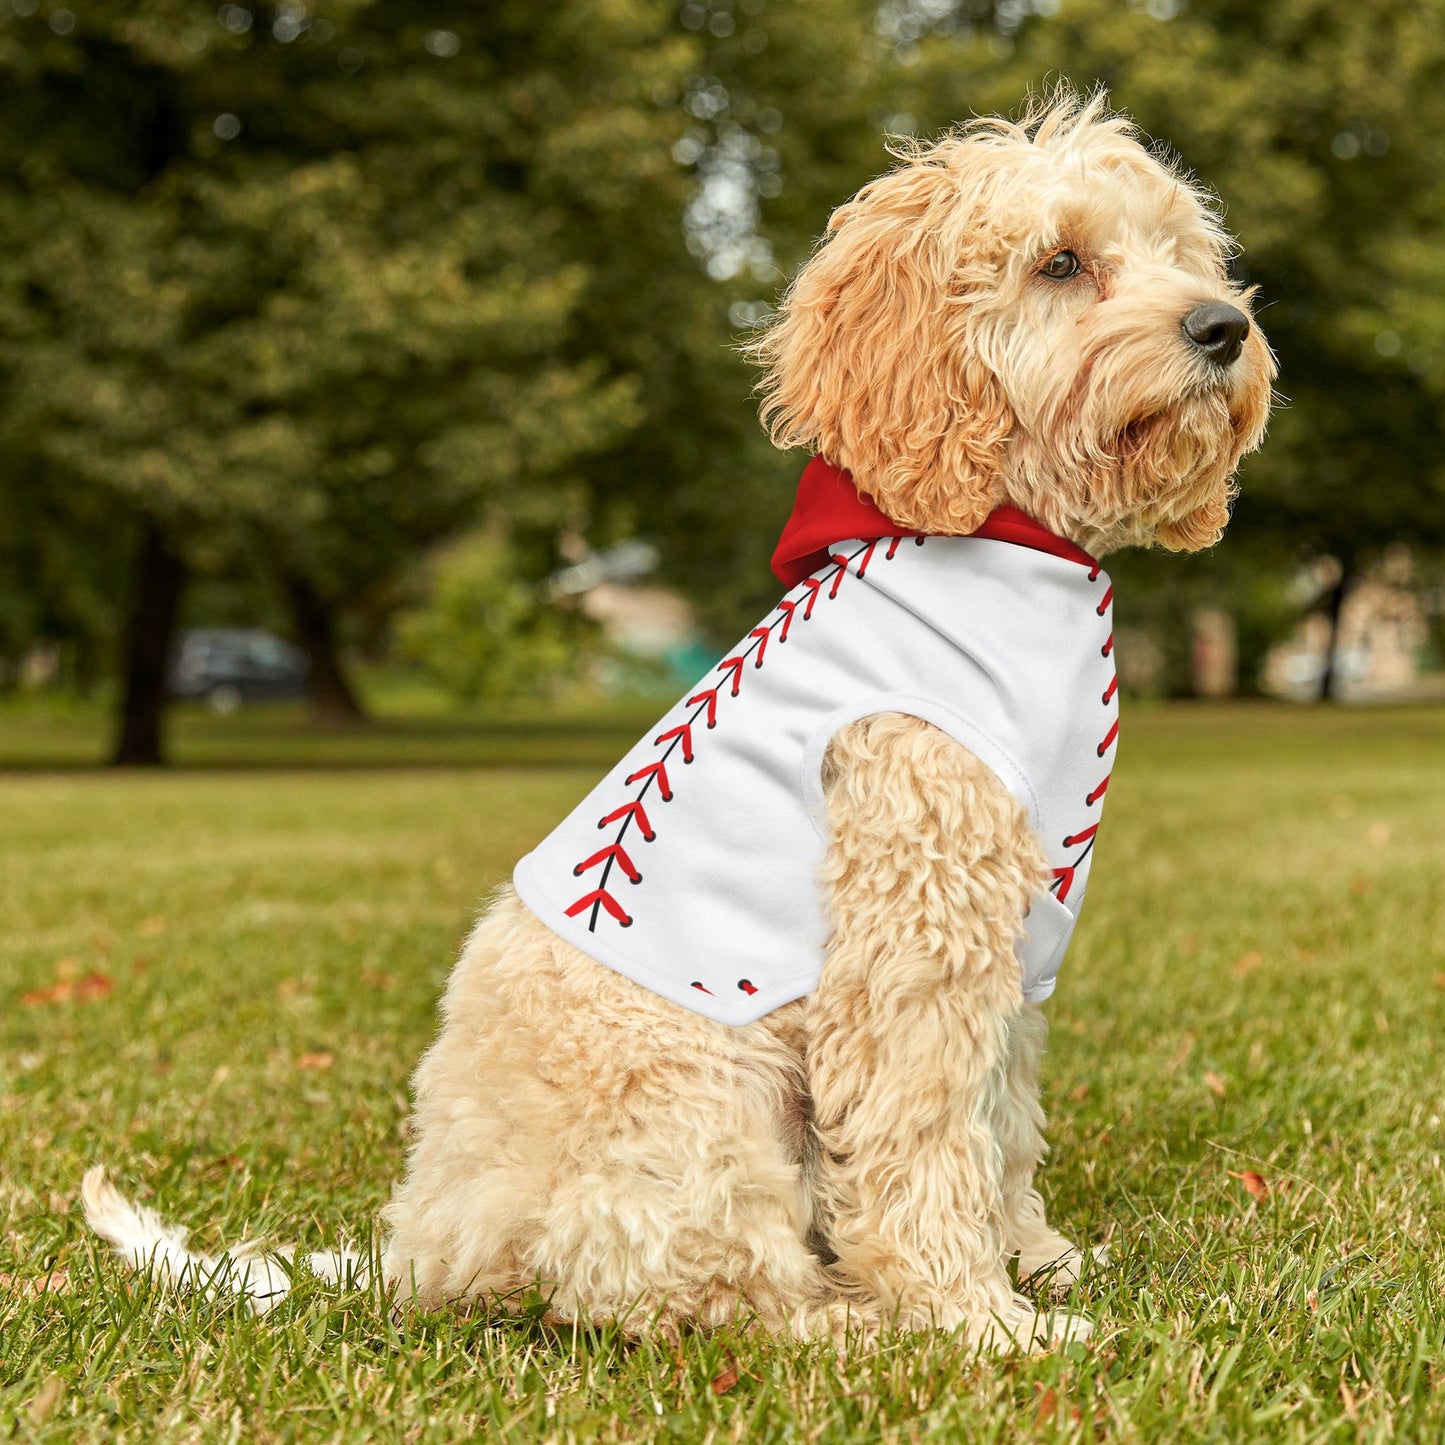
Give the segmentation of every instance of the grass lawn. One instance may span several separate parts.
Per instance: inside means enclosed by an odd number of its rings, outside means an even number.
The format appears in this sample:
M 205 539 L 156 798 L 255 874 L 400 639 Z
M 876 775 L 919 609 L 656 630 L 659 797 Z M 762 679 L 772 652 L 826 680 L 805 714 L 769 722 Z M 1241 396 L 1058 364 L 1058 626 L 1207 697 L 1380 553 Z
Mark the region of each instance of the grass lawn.
M 477 728 L 419 725 L 326 745 L 279 723 L 188 721 L 176 753 L 193 767 L 158 777 L 44 769 L 89 756 L 84 727 L 0 720 L 0 758 L 37 765 L 0 781 L 0 1438 L 48 1440 L 784 1440 L 1439 1441 L 1445 1438 L 1445 1048 L 1445 710 L 1136 709 L 1129 709 L 1090 901 L 1055 1000 L 1046 1092 L 1054 1149 L 1043 1184 L 1060 1228 L 1114 1251 L 1078 1290 L 1098 1334 L 1070 1354 L 980 1363 L 948 1337 L 906 1337 L 841 1364 L 830 1350 L 715 1335 L 674 1351 L 451 1312 L 396 1320 L 372 1292 L 332 1292 L 309 1279 L 262 1321 L 226 1304 L 159 1297 L 86 1240 L 75 1209 L 81 1171 L 106 1160 L 132 1194 L 191 1227 L 203 1248 L 253 1232 L 317 1247 L 366 1230 L 403 1161 L 407 1073 L 432 1032 L 434 1000 L 478 900 L 632 737 L 640 717 L 566 717 Z

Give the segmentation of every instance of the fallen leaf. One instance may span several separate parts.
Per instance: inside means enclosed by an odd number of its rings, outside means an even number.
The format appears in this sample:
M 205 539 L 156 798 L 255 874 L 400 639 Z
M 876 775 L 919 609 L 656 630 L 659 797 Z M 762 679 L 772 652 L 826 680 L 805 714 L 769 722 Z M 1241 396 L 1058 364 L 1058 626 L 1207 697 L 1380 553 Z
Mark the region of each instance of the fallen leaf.
M 1203 1077 L 1203 1081 L 1210 1091 L 1220 1098 L 1226 1097 L 1226 1082 L 1216 1071 L 1206 1071 Z
M 300 1055 L 295 1061 L 295 1068 L 302 1070 L 309 1070 L 320 1071 L 330 1069 L 334 1062 L 334 1053 L 327 1051 L 317 1051 Z
M 38 1277 L 27 1277 L 0 1271 L 0 1289 L 13 1289 L 26 1298 L 35 1298 L 48 1294 L 61 1294 L 69 1292 L 70 1284 L 66 1270 L 62 1268 Z
M 1168 1072 L 1172 1073 L 1177 1071 L 1190 1057 L 1195 1046 L 1195 1036 L 1191 1033 L 1185 1033 L 1175 1054 L 1166 1066 Z
M 1035 1414 L 1035 1422 L 1037 1426 L 1053 1422 L 1057 1411 L 1057 1395 L 1055 1390 L 1050 1387 L 1041 1390 L 1037 1396 Z
M 1264 960 L 1262 953 L 1258 950 L 1250 950 L 1244 954 L 1233 964 L 1232 971 L 1235 976 L 1243 977 L 1260 967 Z
M 1229 1176 L 1239 1180 L 1246 1191 L 1256 1200 L 1263 1200 L 1269 1192 L 1269 1185 L 1262 1175 L 1252 1169 L 1239 1172 L 1228 1170 Z
M 711 1380 L 711 1389 L 714 1394 L 720 1396 L 730 1391 L 737 1385 L 739 1378 L 739 1370 L 735 1359 L 730 1356 L 728 1366 Z
M 53 985 L 23 994 L 20 1002 L 25 1006 L 33 1006 L 74 1001 L 89 1001 L 107 996 L 114 990 L 114 982 L 109 976 L 98 973 L 90 973 L 78 978 L 61 978 Z
M 33 1423 L 41 1423 L 48 1419 L 62 1399 L 65 1390 L 64 1381 L 57 1374 L 50 1374 L 28 1403 L 27 1412 Z

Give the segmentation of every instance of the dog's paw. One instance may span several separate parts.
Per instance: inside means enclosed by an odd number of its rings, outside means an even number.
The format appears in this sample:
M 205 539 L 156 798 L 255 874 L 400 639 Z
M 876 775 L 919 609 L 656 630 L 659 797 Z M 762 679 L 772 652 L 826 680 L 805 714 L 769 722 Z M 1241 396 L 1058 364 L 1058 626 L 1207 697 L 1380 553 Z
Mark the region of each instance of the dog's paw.
M 986 1325 L 970 1333 L 970 1338 L 980 1350 L 995 1352 L 1040 1352 L 1087 1340 L 1092 1332 L 1092 1322 L 1085 1316 L 1059 1311 L 1041 1311 L 1034 1302 L 1022 1296 L 1014 1296 L 1006 1309 L 992 1316 Z
M 1058 1293 L 1067 1292 L 1079 1279 L 1085 1268 L 1086 1260 L 1090 1260 L 1096 1265 L 1106 1264 L 1110 1258 L 1108 1245 L 1096 1245 L 1086 1253 L 1061 1238 L 1057 1241 L 1065 1248 L 1020 1252 L 1018 1267 L 1019 1285 L 1028 1285 Z

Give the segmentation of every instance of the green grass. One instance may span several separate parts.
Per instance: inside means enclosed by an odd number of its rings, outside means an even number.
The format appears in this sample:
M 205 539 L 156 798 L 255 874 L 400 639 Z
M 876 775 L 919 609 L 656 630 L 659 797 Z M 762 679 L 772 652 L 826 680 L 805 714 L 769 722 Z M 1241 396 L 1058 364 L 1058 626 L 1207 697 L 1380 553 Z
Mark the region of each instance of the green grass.
M 43 1440 L 785 1440 L 1438 1441 L 1445 1438 L 1445 1189 L 1441 1043 L 1445 1033 L 1445 710 L 1303 711 L 1263 708 L 1129 710 L 1090 902 L 1055 1000 L 1046 1092 L 1054 1149 L 1043 1183 L 1059 1226 L 1088 1242 L 1109 1236 L 1114 1254 L 1078 1291 L 1099 1335 L 1072 1355 L 976 1362 L 950 1338 L 905 1337 L 864 1358 L 722 1334 L 670 1349 L 451 1312 L 396 1320 L 372 1292 L 331 1291 L 308 1279 L 265 1320 L 228 1305 L 159 1297 L 88 1242 L 75 1212 L 80 1172 L 105 1159 L 133 1194 L 192 1227 L 203 1247 L 252 1231 L 317 1247 L 367 1227 L 403 1161 L 407 1072 L 432 1032 L 434 1000 L 477 902 L 634 734 L 638 715 L 552 717 L 545 726 L 417 724 L 338 744 L 350 768 L 321 769 L 333 752 L 285 719 L 195 720 L 177 750 L 193 764 L 248 763 L 155 776 L 43 771 L 0 777 L 0 1437 Z M 16 721 L 0 724 L 0 757 L 76 762 L 73 750 L 39 748 Z M 22 996 L 91 975 L 112 983 L 91 999 L 23 1004 Z M 1258 1202 L 1235 1176 L 1251 1169 L 1270 1183 Z M 732 1355 L 741 1375 L 726 1393 L 711 1388 Z

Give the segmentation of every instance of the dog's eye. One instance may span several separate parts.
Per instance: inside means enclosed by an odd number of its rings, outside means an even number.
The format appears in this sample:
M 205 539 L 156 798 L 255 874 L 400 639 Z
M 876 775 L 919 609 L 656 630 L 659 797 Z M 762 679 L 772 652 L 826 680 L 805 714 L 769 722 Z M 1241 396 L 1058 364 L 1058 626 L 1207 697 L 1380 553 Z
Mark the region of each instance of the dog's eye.
M 1067 280 L 1078 274 L 1081 269 L 1081 265 L 1077 256 L 1070 250 L 1061 250 L 1047 259 L 1040 268 L 1040 274 L 1052 280 Z

